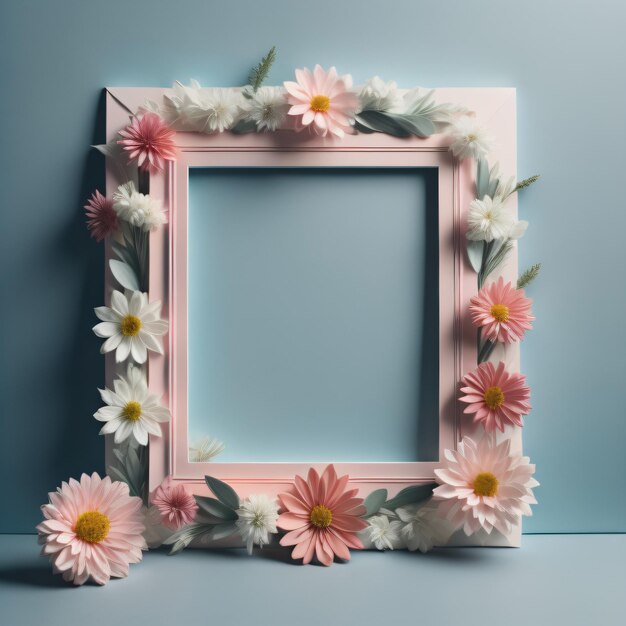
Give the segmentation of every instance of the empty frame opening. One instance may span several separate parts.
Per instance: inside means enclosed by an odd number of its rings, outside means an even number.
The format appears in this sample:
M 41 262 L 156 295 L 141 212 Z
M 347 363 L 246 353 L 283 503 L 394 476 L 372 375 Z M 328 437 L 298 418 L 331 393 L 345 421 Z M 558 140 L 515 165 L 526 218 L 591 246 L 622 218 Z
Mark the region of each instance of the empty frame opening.
M 299 169 L 193 168 L 189 176 L 188 257 L 188 425 L 190 442 L 209 436 L 224 442 L 225 448 L 214 460 L 222 462 L 391 462 L 430 461 L 438 459 L 439 402 L 439 305 L 437 169 L 332 168 Z

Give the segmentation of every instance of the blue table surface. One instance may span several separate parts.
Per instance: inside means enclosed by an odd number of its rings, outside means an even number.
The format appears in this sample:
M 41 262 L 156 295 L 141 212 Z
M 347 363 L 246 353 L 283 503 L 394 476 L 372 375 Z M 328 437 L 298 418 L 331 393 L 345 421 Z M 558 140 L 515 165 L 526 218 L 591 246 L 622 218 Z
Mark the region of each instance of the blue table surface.
M 402 552 L 381 554 L 374 552 L 357 553 L 350 564 L 336 564 L 331 567 L 287 565 L 278 553 L 264 550 L 259 557 L 249 558 L 243 550 L 218 551 L 190 550 L 172 558 L 159 551 L 146 554 L 143 563 L 131 567 L 129 579 L 115 580 L 104 587 L 89 585 L 79 588 L 66 585 L 58 576 L 52 576 L 46 560 L 40 557 L 35 535 L 1 535 L 0 540 L 0 623 L 4 626 L 65 625 L 207 625 L 278 626 L 313 625 L 318 626 L 386 624 L 446 625 L 605 626 L 626 625 L 626 535 L 525 535 L 522 549 L 472 548 L 437 550 L 425 555 Z

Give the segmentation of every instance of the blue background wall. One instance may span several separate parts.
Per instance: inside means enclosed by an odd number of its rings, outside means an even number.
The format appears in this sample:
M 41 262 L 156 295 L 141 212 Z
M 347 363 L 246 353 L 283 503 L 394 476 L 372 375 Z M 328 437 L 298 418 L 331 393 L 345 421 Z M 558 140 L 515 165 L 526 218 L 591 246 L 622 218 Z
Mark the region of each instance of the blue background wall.
M 92 333 L 92 307 L 102 303 L 102 249 L 86 238 L 81 207 L 92 188 L 102 185 L 102 162 L 87 146 L 104 139 L 102 86 L 168 86 L 175 78 L 225 86 L 243 84 L 249 69 L 273 43 L 281 52 L 271 77 L 274 84 L 291 77 L 294 67 L 318 63 L 352 73 L 357 83 L 376 73 L 406 86 L 514 86 L 518 88 L 520 178 L 539 171 L 543 180 L 523 195 L 520 211 L 532 224 L 521 248 L 521 265 L 544 262 L 542 277 L 529 289 L 535 300 L 536 327 L 523 344 L 523 366 L 533 389 L 533 411 L 524 430 L 526 451 L 538 465 L 540 505 L 525 526 L 527 532 L 625 531 L 626 423 L 623 397 L 626 308 L 623 185 L 626 95 L 624 76 L 626 7 L 617 0 L 503 2 L 499 0 L 464 2 L 337 0 L 259 2 L 75 0 L 53 2 L 12 0 L 0 8 L 1 125 L 2 273 L 0 406 L 2 413 L 1 455 L 3 486 L 0 532 L 32 532 L 47 492 L 68 476 L 102 467 L 102 443 L 91 415 L 99 403 L 96 388 L 103 381 L 103 361 Z

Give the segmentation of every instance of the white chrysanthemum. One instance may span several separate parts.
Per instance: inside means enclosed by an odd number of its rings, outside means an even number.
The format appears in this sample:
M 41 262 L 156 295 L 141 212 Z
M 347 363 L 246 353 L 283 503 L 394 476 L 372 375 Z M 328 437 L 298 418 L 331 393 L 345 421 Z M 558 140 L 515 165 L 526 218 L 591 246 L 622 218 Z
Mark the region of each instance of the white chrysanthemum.
M 445 465 L 434 471 L 439 485 L 433 492 L 433 501 L 438 501 L 438 514 L 449 520 L 455 530 L 462 528 L 468 537 L 481 529 L 490 534 L 494 528 L 505 535 L 511 532 L 512 525 L 518 523 L 522 515 L 532 516 L 531 505 L 536 503 L 532 488 L 540 484 L 532 477 L 535 469 L 527 457 L 511 453 L 509 438 L 497 445 L 490 437 L 484 437 L 478 444 L 468 437 L 464 437 L 457 450 L 445 450 Z
M 148 349 L 163 355 L 163 351 L 160 341 L 156 338 L 163 335 L 168 331 L 168 323 L 158 318 L 161 307 L 161 301 L 148 303 L 147 295 L 135 290 L 128 296 L 114 289 L 111 297 L 111 307 L 105 306 L 94 308 L 96 315 L 102 322 L 93 327 L 93 332 L 99 337 L 107 339 L 101 347 L 100 353 L 104 354 L 116 350 L 116 362 L 120 363 L 127 359 L 130 354 L 137 363 L 145 363 Z
M 209 462 L 216 456 L 222 452 L 225 448 L 224 444 L 219 440 L 207 436 L 189 446 L 189 461 L 195 463 Z
M 391 112 L 400 112 L 404 110 L 404 99 L 397 86 L 396 82 L 392 81 L 385 83 L 380 77 L 376 76 L 367 81 L 361 89 L 358 95 L 360 104 L 357 112 L 365 110 L 371 110 Z
M 408 550 L 413 551 L 418 550 L 423 553 L 427 552 L 437 545 L 445 545 L 452 533 L 452 529 L 448 521 L 440 517 L 437 513 L 437 507 L 428 502 L 408 506 L 397 509 L 396 512 L 402 523 L 401 535 L 405 542 Z
M 515 221 L 510 211 L 507 210 L 498 198 L 494 199 L 486 195 L 482 200 L 476 199 L 472 201 L 469 208 L 467 238 L 474 241 L 485 241 L 489 242 L 493 240 L 508 237 L 515 223 Z
M 280 128 L 284 125 L 290 105 L 287 101 L 286 90 L 280 87 L 268 86 L 262 86 L 255 93 L 251 94 L 252 97 L 246 101 L 245 108 L 246 117 L 256 123 L 258 131 L 266 130 L 270 131 L 274 131 Z
M 174 85 L 175 95 L 164 97 L 164 113 L 166 119 L 174 129 L 207 133 L 222 132 L 232 127 L 238 119 L 244 105 L 244 99 L 240 90 L 227 88 L 204 88 L 193 79 L 188 87 L 178 82 Z
M 137 192 L 133 182 L 131 181 L 121 186 L 117 190 L 113 195 L 113 207 L 119 218 L 133 225 L 141 228 L 145 231 L 155 230 L 167 221 L 165 213 L 160 203 L 149 195 Z
M 367 529 L 370 540 L 378 550 L 392 550 L 397 547 L 400 537 L 401 522 L 394 520 L 390 521 L 386 515 L 377 515 L 372 517 L 368 521 L 369 525 Z
M 270 541 L 270 534 L 277 533 L 278 505 L 277 501 L 263 494 L 259 495 L 251 495 L 242 502 L 240 507 L 237 511 L 238 517 L 236 524 L 240 534 L 246 546 L 248 553 L 252 554 L 253 546 L 256 545 L 262 547 Z
M 118 444 L 127 439 L 131 434 L 140 445 L 147 445 L 149 433 L 160 438 L 161 434 L 160 422 L 166 422 L 170 420 L 171 416 L 168 409 L 160 405 L 158 397 L 149 393 L 144 374 L 139 368 L 129 364 L 126 377 L 121 376 L 113 381 L 114 390 L 100 389 L 102 400 L 108 405 L 99 409 L 94 415 L 97 420 L 105 423 L 99 433 L 104 435 L 114 433 L 114 441 Z
M 489 133 L 475 121 L 475 119 L 469 116 L 462 116 L 454 121 L 450 126 L 448 131 L 453 141 L 450 148 L 454 156 L 462 160 L 467 158 L 482 159 L 489 153 L 493 146 L 493 140 Z

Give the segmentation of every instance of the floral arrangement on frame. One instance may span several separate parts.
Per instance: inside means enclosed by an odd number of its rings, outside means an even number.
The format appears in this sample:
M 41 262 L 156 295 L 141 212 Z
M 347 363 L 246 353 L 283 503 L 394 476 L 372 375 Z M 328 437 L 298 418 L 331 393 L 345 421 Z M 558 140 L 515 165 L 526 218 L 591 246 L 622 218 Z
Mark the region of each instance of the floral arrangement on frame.
M 530 412 L 530 390 L 523 375 L 489 360 L 496 345 L 521 341 L 532 325 L 531 302 L 523 291 L 539 273 L 540 265 L 531 266 L 514 284 L 491 278 L 526 229 L 528 222 L 515 220 L 506 199 L 537 181 L 538 175 L 517 182 L 486 162 L 493 140 L 462 106 L 436 103 L 432 92 L 418 88 L 405 92 L 375 76 L 358 89 L 352 87 L 351 76 L 320 68 L 296 70 L 295 79 L 279 87 L 263 85 L 276 56 L 274 47 L 250 75 L 249 84 L 239 89 L 202 88 L 196 81 L 187 86 L 176 82 L 173 96 L 164 96 L 163 103 L 147 102 L 132 117 L 115 142 L 95 147 L 122 167 L 126 160 L 136 174 L 109 198 L 95 190 L 85 207 L 89 232 L 98 242 L 109 238 L 115 257 L 108 264 L 121 289 L 112 292 L 109 306 L 96 307 L 94 333 L 103 339 L 101 353 L 115 352 L 115 362 L 126 367 L 109 388 L 100 389 L 103 405 L 93 416 L 103 424 L 100 433 L 113 437 L 115 462 L 102 479 L 97 473 L 64 482 L 42 507 L 44 519 L 37 527 L 43 555 L 50 558 L 54 572 L 77 585 L 128 576 L 129 565 L 142 560 L 142 550 L 167 545 L 172 555 L 192 544 L 235 538 L 251 554 L 271 543 L 290 549 L 293 560 L 331 565 L 335 560 L 350 560 L 350 551 L 363 549 L 427 551 L 446 544 L 453 533 L 462 530 L 467 536 L 508 532 L 521 516 L 531 515 L 535 468 L 528 459 L 512 451 L 509 438 L 498 443 L 496 433 L 523 427 L 523 417 Z M 273 132 L 277 130 L 312 133 L 341 140 L 345 133 L 384 133 L 400 137 L 448 134 L 451 153 L 459 160 L 472 159 L 476 162 L 476 199 L 470 203 L 466 235 L 468 260 L 476 273 L 479 290 L 467 312 L 477 332 L 478 366 L 463 377 L 458 398 L 465 406 L 464 412 L 483 434 L 475 440 L 466 435 L 455 450 L 447 450 L 435 474 L 437 483 L 409 486 L 393 497 L 381 488 L 361 498 L 347 475 L 339 476 L 331 463 L 320 474 L 312 467 L 306 476 L 295 476 L 291 488 L 274 498 L 262 493 L 241 499 L 229 485 L 209 475 L 205 479 L 213 497 L 193 495 L 168 477 L 152 494 L 147 491 L 148 436 L 161 437 L 161 423 L 171 420 L 170 412 L 148 389 L 145 367 L 148 351 L 162 352 L 161 337 L 168 332 L 168 323 L 160 318 L 161 303 L 147 301 L 148 234 L 167 223 L 166 211 L 149 193 L 149 176 L 177 158 L 176 131 L 207 133 Z M 223 443 L 207 437 L 190 447 L 190 461 L 208 462 L 222 451 Z

